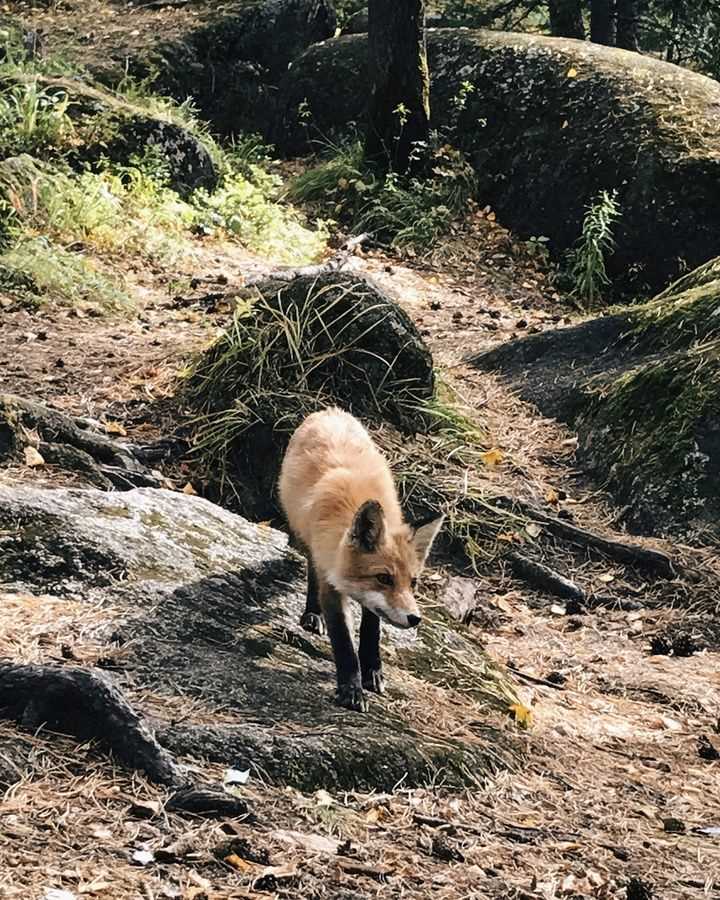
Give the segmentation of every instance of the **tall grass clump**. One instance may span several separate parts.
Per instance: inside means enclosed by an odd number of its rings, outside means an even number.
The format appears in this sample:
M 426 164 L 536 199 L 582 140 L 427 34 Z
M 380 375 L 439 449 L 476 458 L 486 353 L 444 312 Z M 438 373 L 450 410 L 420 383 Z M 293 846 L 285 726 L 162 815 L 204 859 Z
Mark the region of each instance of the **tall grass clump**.
M 606 259 L 615 249 L 614 228 L 621 214 L 617 200 L 617 192 L 601 191 L 592 201 L 588 207 L 583 222 L 582 233 L 575 247 L 568 255 L 567 266 L 567 274 L 572 286 L 571 294 L 586 308 L 593 308 L 601 298 L 603 290 L 611 283 L 606 270 Z
M 446 144 L 417 149 L 424 170 L 421 176 L 400 176 L 394 173 L 380 174 L 364 164 L 362 143 L 357 141 L 344 146 L 331 148 L 327 158 L 297 177 L 289 186 L 288 195 L 292 201 L 314 205 L 328 218 L 337 219 L 357 232 L 368 232 L 378 241 L 399 250 L 414 253 L 427 252 L 447 232 L 452 222 L 462 217 L 476 192 L 476 178 L 471 166 L 460 152 Z

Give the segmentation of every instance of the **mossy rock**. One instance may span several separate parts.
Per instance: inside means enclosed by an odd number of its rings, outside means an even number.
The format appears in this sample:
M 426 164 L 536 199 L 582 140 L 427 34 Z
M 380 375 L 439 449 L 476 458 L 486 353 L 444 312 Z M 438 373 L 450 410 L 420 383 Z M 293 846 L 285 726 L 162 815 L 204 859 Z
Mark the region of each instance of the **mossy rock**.
M 624 507 L 624 518 L 633 529 L 646 533 L 708 534 L 720 539 L 720 258 L 716 258 L 674 283 L 667 290 L 644 304 L 615 308 L 609 316 L 510 343 L 473 359 L 478 368 L 498 372 L 544 413 L 572 423 L 579 433 L 578 459 L 586 469 L 605 482 Z
M 253 770 L 253 776 L 302 789 L 391 790 L 401 779 L 407 788 L 426 784 L 441 772 L 444 785 L 461 787 L 514 760 L 520 750 L 511 730 L 502 728 L 515 693 L 469 632 L 440 624 L 416 637 L 395 629 L 385 629 L 383 640 L 389 688 L 387 696 L 373 697 L 369 713 L 354 713 L 334 705 L 334 669 L 328 640 L 306 634 L 298 623 L 304 604 L 304 562 L 288 547 L 286 536 L 262 524 L 254 524 L 200 498 L 160 489 L 141 489 L 120 493 L 71 489 L 0 488 L 0 579 L 5 589 L 51 598 L 54 611 L 63 598 L 108 605 L 107 639 L 124 646 L 121 676 L 143 697 L 154 694 L 159 742 L 180 754 Z M 462 684 L 461 692 L 449 680 L 433 683 L 424 672 L 456 673 Z M 190 712 L 179 725 L 174 719 L 183 704 Z
M 226 476 L 231 480 L 238 509 L 254 518 L 268 518 L 276 514 L 275 487 L 281 456 L 292 432 L 310 411 L 337 403 L 367 420 L 388 421 L 407 434 L 426 429 L 421 405 L 434 396 L 435 382 L 432 357 L 414 324 L 397 302 L 371 279 L 354 274 L 332 273 L 319 276 L 298 276 L 287 282 L 268 280 L 252 290 L 222 337 L 199 360 L 187 387 L 194 405 L 209 413 L 210 423 L 206 433 L 213 435 L 213 452 L 226 456 Z
M 479 178 L 480 201 L 492 204 L 502 222 L 524 237 L 545 235 L 556 256 L 570 248 L 579 236 L 585 207 L 602 190 L 617 190 L 621 218 L 616 230 L 617 250 L 607 262 L 617 291 L 649 294 L 662 288 L 685 267 L 694 267 L 715 256 L 720 241 L 720 85 L 714 80 L 653 58 L 585 42 L 479 30 L 431 30 L 427 33 L 433 124 L 469 155 Z M 273 138 L 284 153 L 307 153 L 316 137 L 348 132 L 356 122 L 363 126 L 367 96 L 355 88 L 367 82 L 367 38 L 350 34 L 309 48 L 292 66 L 283 83 Z
M 219 181 L 211 155 L 201 137 L 180 124 L 155 117 L 110 92 L 74 79 L 19 75 L 3 79 L 5 85 L 27 85 L 35 83 L 47 96 L 69 101 L 67 114 L 73 125 L 74 135 L 65 157 L 70 165 L 77 168 L 107 160 L 125 166 L 135 157 L 141 157 L 150 149 L 155 149 L 169 164 L 170 186 L 183 196 L 199 188 L 213 190 Z M 57 151 L 51 147 L 48 155 L 55 156 Z M 42 147 L 36 151 L 42 155 Z

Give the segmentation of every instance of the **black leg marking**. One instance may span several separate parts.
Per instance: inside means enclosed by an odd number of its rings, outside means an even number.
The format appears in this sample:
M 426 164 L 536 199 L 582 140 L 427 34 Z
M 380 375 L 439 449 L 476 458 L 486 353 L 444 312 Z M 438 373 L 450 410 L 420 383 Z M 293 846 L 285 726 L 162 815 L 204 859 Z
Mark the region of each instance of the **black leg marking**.
M 380 641 L 381 623 L 379 617 L 367 609 L 363 607 L 360 631 L 359 654 L 363 688 L 379 694 L 384 693 L 384 682 L 380 652 Z
M 324 635 L 326 631 L 319 600 L 319 592 L 317 575 L 311 560 L 308 557 L 308 577 L 306 607 L 304 612 L 301 617 L 300 622 L 301 627 L 308 632 L 320 635 Z
M 337 702 L 347 708 L 363 712 L 367 710 L 367 704 L 362 688 L 359 662 L 353 644 L 347 617 L 346 602 L 332 587 L 325 586 L 321 593 L 321 603 L 334 655 L 337 675 Z

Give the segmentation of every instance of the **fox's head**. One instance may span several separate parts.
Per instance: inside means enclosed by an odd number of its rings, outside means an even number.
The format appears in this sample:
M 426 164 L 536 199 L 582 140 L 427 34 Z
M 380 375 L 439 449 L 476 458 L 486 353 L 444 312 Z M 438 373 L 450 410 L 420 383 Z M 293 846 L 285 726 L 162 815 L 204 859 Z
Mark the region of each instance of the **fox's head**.
M 364 503 L 357 511 L 344 543 L 340 549 L 337 569 L 333 574 L 333 583 L 337 590 L 348 595 L 389 623 L 400 628 L 415 628 L 422 620 L 414 595 L 418 576 L 423 567 L 431 547 L 444 520 L 444 515 L 414 525 L 404 524 L 395 528 L 389 527 L 381 504 L 373 499 Z

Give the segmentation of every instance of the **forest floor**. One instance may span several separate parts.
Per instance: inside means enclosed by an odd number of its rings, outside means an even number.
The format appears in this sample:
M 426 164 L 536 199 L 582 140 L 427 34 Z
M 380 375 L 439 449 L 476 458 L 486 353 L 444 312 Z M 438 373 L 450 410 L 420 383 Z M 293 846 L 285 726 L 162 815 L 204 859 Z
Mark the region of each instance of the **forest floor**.
M 701 627 L 702 621 L 689 599 L 716 590 L 702 575 L 653 584 L 628 567 L 579 554 L 563 559 L 565 572 L 615 600 L 584 614 L 566 616 L 564 608 L 516 582 L 501 564 L 477 582 L 482 599 L 470 628 L 479 631 L 490 656 L 517 669 L 518 691 L 533 714 L 516 769 L 485 777 L 462 794 L 444 789 L 441 774 L 423 789 L 406 790 L 401 783 L 391 794 L 304 794 L 251 780 L 243 790 L 256 811 L 257 823 L 197 821 L 162 811 L 163 790 L 117 768 L 93 748 L 46 733 L 32 738 L 40 764 L 33 777 L 12 787 L 0 805 L 0 897 L 65 899 L 77 896 L 123 898 L 224 898 L 262 896 L 321 898 L 402 897 L 407 898 L 720 897 L 720 761 L 703 758 L 719 746 L 720 668 L 717 652 L 708 646 L 687 657 L 650 654 L 651 636 Z M 410 265 L 380 252 L 358 256 L 357 264 L 393 291 L 424 333 L 439 366 L 504 459 L 488 473 L 508 494 L 565 508 L 578 524 L 604 533 L 617 529 L 618 509 L 574 468 L 574 434 L 517 399 L 501 382 L 468 366 L 463 358 L 513 336 L 578 317 L 555 292 L 542 263 L 493 223 L 481 220 L 446 243 L 442 256 Z M 133 315 L 99 317 L 81 309 L 4 310 L 0 340 L 0 386 L 7 391 L 105 422 L 109 431 L 142 440 L 170 434 L 185 420 L 174 391 L 184 365 L 226 323 L 234 293 L 246 277 L 269 264 L 236 249 L 199 241 L 196 257 L 174 270 L 138 268 L 125 274 L 139 306 Z M 31 661 L 60 659 L 62 644 L 70 642 L 77 658 L 97 656 L 95 632 L 111 613 L 58 607 L 52 624 L 45 608 L 2 595 L 0 654 Z M 69 484 L 73 477 L 45 466 L 1 469 L 0 483 Z M 650 542 L 701 572 L 707 558 L 703 550 Z M 176 489 L 189 480 L 203 492 L 190 460 L 165 474 Z M 145 864 L 137 850 L 175 844 L 175 853 Z M 217 857 L 217 847 L 233 840 L 234 856 Z M 15 729 L 2 726 L 0 740 L 11 735 Z

